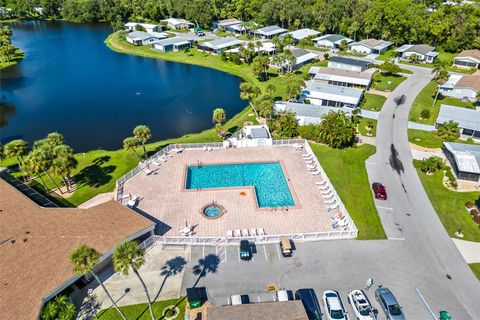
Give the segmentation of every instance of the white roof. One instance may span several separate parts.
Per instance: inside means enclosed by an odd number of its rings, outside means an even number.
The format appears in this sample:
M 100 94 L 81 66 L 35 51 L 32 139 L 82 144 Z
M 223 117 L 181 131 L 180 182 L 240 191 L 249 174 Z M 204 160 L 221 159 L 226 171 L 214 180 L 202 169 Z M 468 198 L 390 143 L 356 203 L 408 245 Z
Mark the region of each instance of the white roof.
M 206 42 L 201 44 L 212 49 L 221 49 L 240 44 L 244 43 L 245 42 L 234 37 L 227 37 L 223 38 L 221 38 Z
M 306 97 L 310 97 L 324 100 L 337 101 L 343 103 L 358 105 L 363 94 L 363 90 L 352 88 L 319 83 L 314 81 L 306 81 L 306 88 L 302 92 Z
M 146 32 L 142 31 L 133 31 L 129 33 L 128 32 L 127 37 L 130 39 L 134 40 L 134 41 L 150 39 L 150 38 L 154 38 L 158 39 L 157 37 Z
M 232 19 L 226 19 L 217 21 L 216 23 L 218 26 L 225 27 L 229 26 L 238 25 L 243 23 L 242 21 L 234 18 L 230 18 Z
M 307 53 L 297 57 L 296 59 L 296 63 L 297 65 L 303 63 L 317 58 L 318 56 L 317 54 L 312 52 L 309 52 Z
M 137 22 L 129 22 L 124 25 L 126 27 L 134 27 L 138 25 L 139 25 L 147 29 L 158 27 L 158 25 L 154 24 L 143 23 Z
M 452 89 L 456 84 L 463 76 L 464 75 L 454 74 L 450 74 L 447 82 L 440 86 L 440 88 L 445 88 Z
M 168 38 L 168 34 L 163 32 L 151 32 L 147 33 L 155 37 L 160 39 L 164 39 Z
M 436 121 L 436 123 L 442 124 L 443 123 L 452 120 L 458 123 L 458 126 L 461 128 L 473 130 L 480 131 L 480 109 L 473 109 L 441 104 L 440 111 Z
M 306 28 L 302 29 L 300 29 L 293 31 L 292 31 L 287 34 L 290 34 L 294 39 L 299 40 L 320 34 L 321 33 L 317 31 L 312 29 Z
M 187 20 L 179 18 L 170 18 L 166 19 L 161 21 L 163 21 L 173 25 L 185 24 L 190 25 L 194 25 L 193 23 Z
M 464 144 L 458 143 L 444 142 L 445 148 L 449 150 L 452 154 L 456 163 L 458 170 L 462 172 L 480 174 L 480 169 L 478 161 L 480 157 L 480 146 L 474 145 Z
M 260 51 L 261 52 L 268 52 L 268 53 L 272 52 L 276 50 L 276 46 L 271 42 L 261 42 L 262 46 L 259 51 L 257 46 L 254 47 L 254 51 L 256 52 Z M 229 52 L 236 53 L 240 51 L 240 47 L 236 47 L 238 48 L 234 48 L 227 51 Z M 246 43 L 242 46 L 246 47 L 249 45 Z
M 344 111 L 345 113 L 350 114 L 352 109 L 350 108 L 332 107 L 328 106 L 324 106 L 309 104 L 289 102 L 274 102 L 274 109 L 277 111 L 287 111 L 294 112 L 297 117 L 309 118 L 318 120 L 317 123 L 321 121 L 324 115 L 332 111 L 336 112 L 340 111 Z
M 183 37 L 173 37 L 175 38 L 170 38 L 162 40 L 161 39 L 158 43 L 154 44 L 154 47 L 160 46 L 175 45 L 181 45 L 190 43 L 194 40 L 189 38 Z
M 287 32 L 289 30 L 287 30 L 276 25 L 270 25 L 272 26 L 268 26 L 258 29 L 256 32 L 256 33 L 268 36 L 274 35 Z

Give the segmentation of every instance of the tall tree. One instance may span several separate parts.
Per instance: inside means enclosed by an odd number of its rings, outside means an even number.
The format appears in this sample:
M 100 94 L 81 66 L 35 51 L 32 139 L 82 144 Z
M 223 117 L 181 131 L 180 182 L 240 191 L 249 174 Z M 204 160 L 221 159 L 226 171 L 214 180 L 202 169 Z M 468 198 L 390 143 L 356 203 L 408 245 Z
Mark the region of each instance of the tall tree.
M 124 150 L 128 151 L 132 150 L 138 157 L 141 161 L 142 159 L 142 158 L 138 152 L 137 153 L 136 148 L 139 144 L 139 141 L 137 137 L 128 137 L 123 140 L 123 146 Z
M 24 157 L 27 153 L 28 149 L 28 144 L 24 140 L 16 139 L 18 140 L 13 140 L 5 145 L 4 148 L 4 152 L 7 158 L 13 157 L 16 158 L 18 165 L 23 177 L 24 181 L 26 181 L 26 175 L 23 169 L 23 161 Z
M 355 143 L 356 131 L 355 125 L 350 118 L 342 111 L 335 112 L 331 110 L 328 114 L 324 115 L 323 119 L 319 126 L 319 140 L 323 143 L 327 144 L 333 148 L 343 148 L 351 146 Z
M 142 285 L 146 295 L 150 313 L 151 319 L 155 320 L 154 312 L 153 312 L 151 299 L 146 285 L 143 279 L 140 275 L 138 270 L 145 262 L 145 254 L 144 250 L 140 249 L 136 243 L 132 241 L 126 241 L 117 246 L 113 254 L 113 262 L 115 271 L 123 274 L 128 276 L 130 268 L 131 268 L 135 274 Z
M 134 128 L 133 133 L 134 135 L 142 145 L 144 153 L 144 158 L 146 159 L 147 157 L 147 153 L 145 143 L 152 137 L 151 132 L 148 126 L 144 125 L 139 125 Z
M 114 299 L 113 299 L 101 280 L 98 276 L 94 269 L 99 262 L 100 254 L 93 248 L 89 247 L 85 245 L 81 245 L 73 250 L 69 255 L 69 260 L 72 266 L 73 273 L 77 275 L 82 275 L 86 274 L 91 273 L 92 275 L 101 286 L 104 291 L 114 307 L 120 316 L 124 320 L 128 320 L 123 313 L 118 307 Z
M 67 192 L 70 192 L 71 184 L 71 175 L 73 170 L 77 168 L 78 162 L 74 155 L 73 149 L 67 145 L 62 144 L 57 146 L 53 149 L 54 159 L 52 163 L 52 168 L 55 174 L 61 176 L 64 183 L 67 189 Z
M 226 121 L 226 113 L 223 109 L 219 108 L 215 108 L 213 112 L 212 121 L 216 124 L 216 128 L 218 132 L 219 131 L 221 124 Z
M 438 60 L 435 64 L 432 73 L 434 73 L 434 80 L 437 85 L 437 88 L 434 100 L 434 101 L 432 105 L 433 108 L 435 104 L 438 98 L 438 97 L 440 90 L 440 86 L 444 84 L 448 81 L 449 77 L 449 74 L 447 69 L 447 65 L 444 61 L 440 60 Z

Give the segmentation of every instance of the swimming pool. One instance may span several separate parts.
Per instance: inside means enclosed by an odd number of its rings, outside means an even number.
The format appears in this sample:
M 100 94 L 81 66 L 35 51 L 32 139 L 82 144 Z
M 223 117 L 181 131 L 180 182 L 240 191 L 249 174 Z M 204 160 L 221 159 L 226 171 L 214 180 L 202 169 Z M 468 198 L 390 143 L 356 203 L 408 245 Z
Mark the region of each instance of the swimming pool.
M 232 164 L 212 165 L 190 166 L 187 167 L 185 186 L 186 189 L 198 189 L 221 188 L 237 187 L 254 186 L 258 207 L 262 208 L 269 207 L 277 207 L 294 206 L 295 204 L 280 163 L 278 162 L 268 162 L 266 163 L 254 163 Z

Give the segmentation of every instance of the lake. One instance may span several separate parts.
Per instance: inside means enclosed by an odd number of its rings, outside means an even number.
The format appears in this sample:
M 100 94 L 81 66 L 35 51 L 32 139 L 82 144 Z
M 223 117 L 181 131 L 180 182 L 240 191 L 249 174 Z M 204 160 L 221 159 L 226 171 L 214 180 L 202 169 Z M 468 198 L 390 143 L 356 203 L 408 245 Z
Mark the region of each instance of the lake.
M 67 143 L 79 152 L 100 148 L 110 150 L 121 148 L 123 139 L 132 135 L 133 128 L 139 124 L 149 125 L 154 141 L 200 131 L 212 127 L 212 111 L 218 107 L 223 108 L 230 117 L 241 111 L 247 104 L 239 98 L 240 78 L 213 69 L 117 53 L 109 49 L 103 42 L 112 30 L 108 26 L 101 24 L 72 24 L 64 22 L 26 21 L 11 24 L 13 31 L 12 42 L 25 52 L 25 57 L 20 63 L 0 72 L 1 99 L 0 122 L 0 139 L 3 144 L 14 139 L 24 139 L 30 143 L 45 136 L 49 132 L 57 131 L 64 135 Z

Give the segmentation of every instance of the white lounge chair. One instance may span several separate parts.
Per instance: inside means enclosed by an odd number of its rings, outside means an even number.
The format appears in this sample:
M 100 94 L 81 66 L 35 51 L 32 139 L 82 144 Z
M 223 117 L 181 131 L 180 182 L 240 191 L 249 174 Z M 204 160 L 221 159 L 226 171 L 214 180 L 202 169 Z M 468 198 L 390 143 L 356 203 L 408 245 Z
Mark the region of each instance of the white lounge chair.
M 326 184 L 327 181 L 325 180 L 320 181 L 322 182 L 316 182 L 316 185 L 322 185 Z
M 154 172 L 152 170 L 148 168 L 144 168 L 143 171 L 147 177 L 149 175 Z
M 179 149 L 174 149 L 175 153 L 177 153 L 177 154 L 182 152 L 186 149 L 184 148 L 177 148 Z
M 321 173 L 320 170 L 316 170 L 318 171 L 311 171 L 310 173 L 313 175 L 319 175 Z
M 315 163 L 313 159 L 304 159 L 305 163 L 310 164 Z
M 160 167 L 161 165 L 161 164 L 158 159 L 156 159 L 152 161 L 151 164 L 156 165 L 154 166 Z
M 209 151 L 213 151 L 213 148 L 211 147 L 207 147 L 208 152 Z
M 333 210 L 337 208 L 338 208 L 338 203 L 337 203 L 335 204 L 334 204 L 330 206 L 327 207 L 328 210 Z
M 232 230 L 227 230 L 227 237 L 232 238 L 234 237 L 234 234 Z
M 318 189 L 321 190 L 326 190 L 330 188 L 330 186 L 328 185 L 324 185 L 322 186 L 318 186 Z
M 208 150 L 207 146 L 203 146 L 203 150 L 202 148 L 203 151 L 208 151 Z
M 235 232 L 235 237 L 241 237 L 242 235 L 240 230 L 238 229 L 236 229 Z
M 167 158 L 166 160 L 165 156 L 165 155 L 157 158 L 157 159 L 162 162 L 167 162 Z
M 251 228 L 250 231 L 250 235 L 253 236 L 257 236 L 257 233 L 255 228 Z
M 265 234 L 265 232 L 263 228 L 257 228 L 257 230 L 256 230 L 258 235 L 260 236 L 264 236 Z
M 328 205 L 336 203 L 336 199 L 333 198 L 333 199 L 326 201 L 325 200 L 325 204 L 329 204 Z
M 129 208 L 136 206 L 137 202 L 140 198 L 139 196 L 133 196 L 127 203 L 127 207 L 131 207 Z
M 302 157 L 307 158 L 313 157 L 314 156 L 310 153 L 306 153 L 308 154 L 302 154 Z
M 322 195 L 323 199 L 326 200 L 330 199 L 330 198 L 334 197 L 334 194 L 332 193 L 326 195 Z
M 332 192 L 329 188 L 328 190 L 321 191 L 322 196 L 323 195 L 327 195 L 331 193 Z
M 248 229 L 243 229 L 242 228 L 241 233 L 243 237 L 247 237 L 249 236 L 249 232 Z

